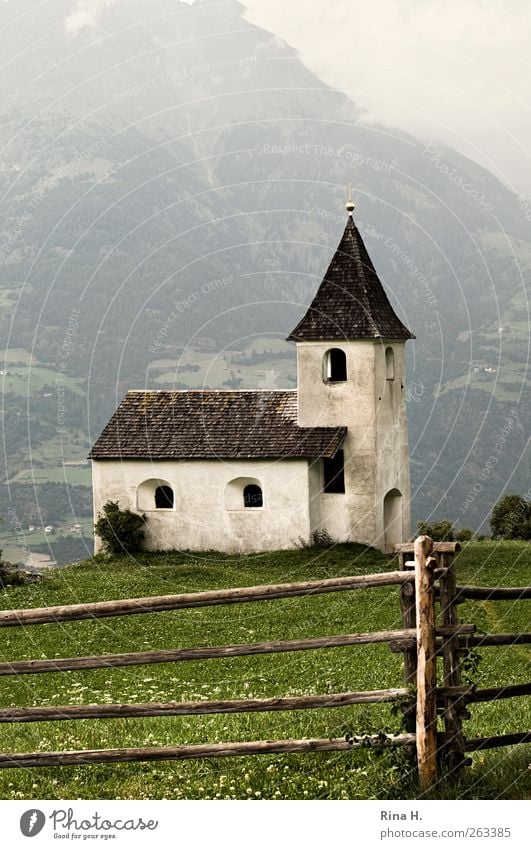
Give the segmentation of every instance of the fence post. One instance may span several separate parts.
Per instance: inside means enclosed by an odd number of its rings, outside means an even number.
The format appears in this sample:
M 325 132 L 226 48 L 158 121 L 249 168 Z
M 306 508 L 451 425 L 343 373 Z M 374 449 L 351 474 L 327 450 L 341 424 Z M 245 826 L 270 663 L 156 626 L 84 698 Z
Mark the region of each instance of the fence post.
M 462 718 L 464 709 L 462 702 L 460 706 L 452 696 L 446 696 L 445 701 L 444 719 L 447 736 L 446 750 L 448 766 L 454 777 L 458 777 L 466 763 L 464 741 L 462 726 Z M 440 577 L 440 602 L 442 625 L 458 625 L 458 608 L 456 602 L 456 580 L 453 554 L 446 553 L 441 555 L 441 566 L 446 566 L 446 572 Z M 461 685 L 461 678 L 459 662 L 459 637 L 454 635 L 443 639 L 442 643 L 444 687 L 456 687 Z
M 400 589 L 400 602 L 402 617 L 403 627 L 408 629 L 416 627 L 415 592 L 412 582 L 405 582 Z M 404 668 L 404 677 L 406 685 L 416 684 L 417 668 L 417 650 L 415 646 L 414 648 L 404 650 L 404 656 L 403 660 Z M 407 732 L 415 732 L 416 728 L 416 723 L 414 710 L 406 710 L 404 718 L 405 728 Z M 399 552 L 399 571 L 409 571 L 409 567 L 405 565 L 406 558 L 404 552 Z
M 437 779 L 437 766 L 436 657 L 435 606 L 433 569 L 436 561 L 429 556 L 433 549 L 433 542 L 429 536 L 420 536 L 414 542 L 417 633 L 417 674 L 416 743 L 420 790 L 427 792 Z

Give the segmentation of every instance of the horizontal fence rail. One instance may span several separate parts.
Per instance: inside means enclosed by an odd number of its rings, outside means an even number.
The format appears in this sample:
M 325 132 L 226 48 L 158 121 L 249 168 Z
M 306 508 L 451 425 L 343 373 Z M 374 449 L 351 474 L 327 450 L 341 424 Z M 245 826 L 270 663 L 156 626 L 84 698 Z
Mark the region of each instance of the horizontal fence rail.
M 382 690 L 353 692 L 326 695 L 209 701 L 192 701 L 163 703 L 109 704 L 47 707 L 5 708 L 0 709 L 0 723 L 72 720 L 93 718 L 98 719 L 161 716 L 200 715 L 301 710 L 327 708 L 337 708 L 357 704 L 372 704 L 396 701 L 408 695 L 408 690 L 404 688 Z
M 454 554 L 461 550 L 461 545 L 459 542 L 437 541 L 432 541 L 432 552 L 439 554 L 441 553 Z M 414 553 L 414 541 L 403 543 L 398 543 L 394 545 L 394 553 L 403 555 Z
M 468 636 L 460 638 L 460 644 L 464 647 L 474 647 L 507 646 L 531 644 L 531 632 L 524 632 L 520 633 L 493 634 L 485 635 L 478 635 Z
M 526 600 L 531 599 L 531 587 L 512 587 L 508 588 L 494 587 L 464 586 L 456 586 L 456 597 L 455 602 L 460 603 L 469 600 L 487 600 L 491 601 L 500 600 Z
M 472 703 L 491 701 L 528 695 L 531 695 L 531 683 L 524 683 L 526 684 L 510 685 L 478 689 L 475 689 L 465 696 L 465 701 Z
M 313 581 L 239 588 L 112 601 L 98 602 L 41 608 L 34 608 L 5 611 L 0 612 L 0 627 L 9 627 L 34 624 L 47 624 L 88 619 L 151 613 L 183 609 L 271 600 L 275 599 L 314 595 L 375 587 L 398 585 L 414 580 L 414 575 L 396 571 L 359 576 L 351 576 Z
M 0 769 L 23 767 L 63 766 L 70 765 L 111 763 L 139 761 L 186 760 L 191 759 L 228 757 L 267 754 L 306 753 L 345 751 L 371 747 L 378 748 L 408 746 L 415 746 L 415 734 L 399 734 L 386 737 L 376 735 L 350 738 L 294 740 L 265 741 L 176 746 L 172 747 L 153 747 L 54 752 L 0 754 Z
M 520 732 L 502 735 L 484 737 L 465 741 L 465 747 L 466 751 L 476 751 L 526 743 L 531 743 L 531 730 L 523 732 Z
M 358 704 L 371 704 L 392 702 L 411 697 L 411 692 L 405 688 L 391 688 L 382 690 L 363 691 L 321 695 L 209 701 L 191 701 L 162 703 L 158 702 L 123 704 L 104 704 L 45 706 L 0 708 L 0 723 L 16 723 L 89 719 L 115 719 L 137 717 L 222 714 L 337 708 Z M 443 706 L 445 697 L 466 698 L 474 692 L 471 686 L 438 688 L 437 695 L 439 703 Z
M 412 629 L 401 630 L 337 635 L 313 638 L 207 647 L 198 647 L 179 649 L 90 656 L 81 657 L 15 661 L 0 663 L 0 676 L 28 674 L 36 674 L 162 663 L 212 659 L 319 649 L 327 649 L 358 645 L 388 642 L 413 637 L 416 632 Z M 437 634 L 472 634 L 476 627 L 471 624 L 447 628 L 442 626 L 437 629 Z
M 485 635 L 475 635 L 457 634 L 460 649 L 465 650 L 470 647 L 513 646 L 520 645 L 531 644 L 531 632 L 524 632 L 520 633 L 495 634 Z M 410 638 L 394 640 L 390 642 L 390 650 L 393 652 L 406 652 L 415 649 L 416 645 L 416 640 Z M 442 650 L 442 638 L 436 637 L 436 649 L 439 654 Z

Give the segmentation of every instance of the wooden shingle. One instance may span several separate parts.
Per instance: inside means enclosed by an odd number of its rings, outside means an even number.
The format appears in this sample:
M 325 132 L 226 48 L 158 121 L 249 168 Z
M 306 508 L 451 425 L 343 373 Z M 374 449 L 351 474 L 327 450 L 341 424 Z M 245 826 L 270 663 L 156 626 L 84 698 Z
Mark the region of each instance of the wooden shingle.
M 396 315 L 388 299 L 353 218 L 349 215 L 343 236 L 319 289 L 306 313 L 289 336 L 288 341 L 315 341 L 344 340 L 382 337 L 387 339 L 402 340 L 415 338 Z
M 231 391 L 192 390 L 188 391 L 129 391 L 93 447 L 89 456 L 94 460 L 117 459 L 298 458 L 333 457 L 346 434 L 346 427 L 324 428 L 300 428 L 297 423 L 297 391 Z

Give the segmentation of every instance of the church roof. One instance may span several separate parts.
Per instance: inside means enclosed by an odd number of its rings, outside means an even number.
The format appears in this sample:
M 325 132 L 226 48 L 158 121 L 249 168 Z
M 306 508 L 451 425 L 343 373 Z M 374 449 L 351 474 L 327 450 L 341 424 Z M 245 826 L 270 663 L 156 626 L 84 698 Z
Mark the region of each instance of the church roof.
M 333 457 L 346 434 L 346 427 L 330 427 L 302 428 L 297 425 L 297 391 L 231 391 L 191 390 L 187 391 L 129 391 L 93 447 L 89 457 L 95 460 L 113 459 L 288 458 Z
M 403 340 L 415 338 L 396 315 L 389 301 L 351 214 L 349 214 L 344 234 L 322 282 L 308 310 L 287 339 L 293 341 L 344 340 L 382 337 Z

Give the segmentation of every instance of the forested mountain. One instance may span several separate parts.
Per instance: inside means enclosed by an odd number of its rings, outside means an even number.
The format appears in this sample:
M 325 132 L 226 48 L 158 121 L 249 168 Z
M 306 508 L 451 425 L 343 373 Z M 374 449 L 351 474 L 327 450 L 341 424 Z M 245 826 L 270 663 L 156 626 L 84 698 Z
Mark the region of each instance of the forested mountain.
M 127 388 L 203 386 L 294 386 L 294 351 L 283 340 L 311 300 L 344 227 L 346 184 L 352 181 L 358 225 L 398 314 L 418 337 L 409 347 L 409 411 L 415 517 L 448 517 L 479 528 L 504 488 L 524 492 L 526 479 L 523 395 L 528 348 L 527 286 L 531 265 L 529 210 L 487 171 L 450 149 L 367 121 L 365 113 L 341 93 L 329 88 L 304 67 L 295 51 L 274 35 L 248 23 L 241 3 L 206 0 L 192 6 L 172 0 L 116 0 L 102 7 L 96 20 L 73 14 L 76 5 L 65 0 L 22 0 L 0 6 L 0 40 L 4 65 L 0 82 L 0 334 L 3 341 L 4 485 L 0 503 L 8 544 L 31 547 L 27 524 L 90 522 L 88 491 L 78 491 L 67 508 L 50 482 L 63 486 L 67 504 L 70 485 L 87 486 L 90 470 L 81 461 Z

